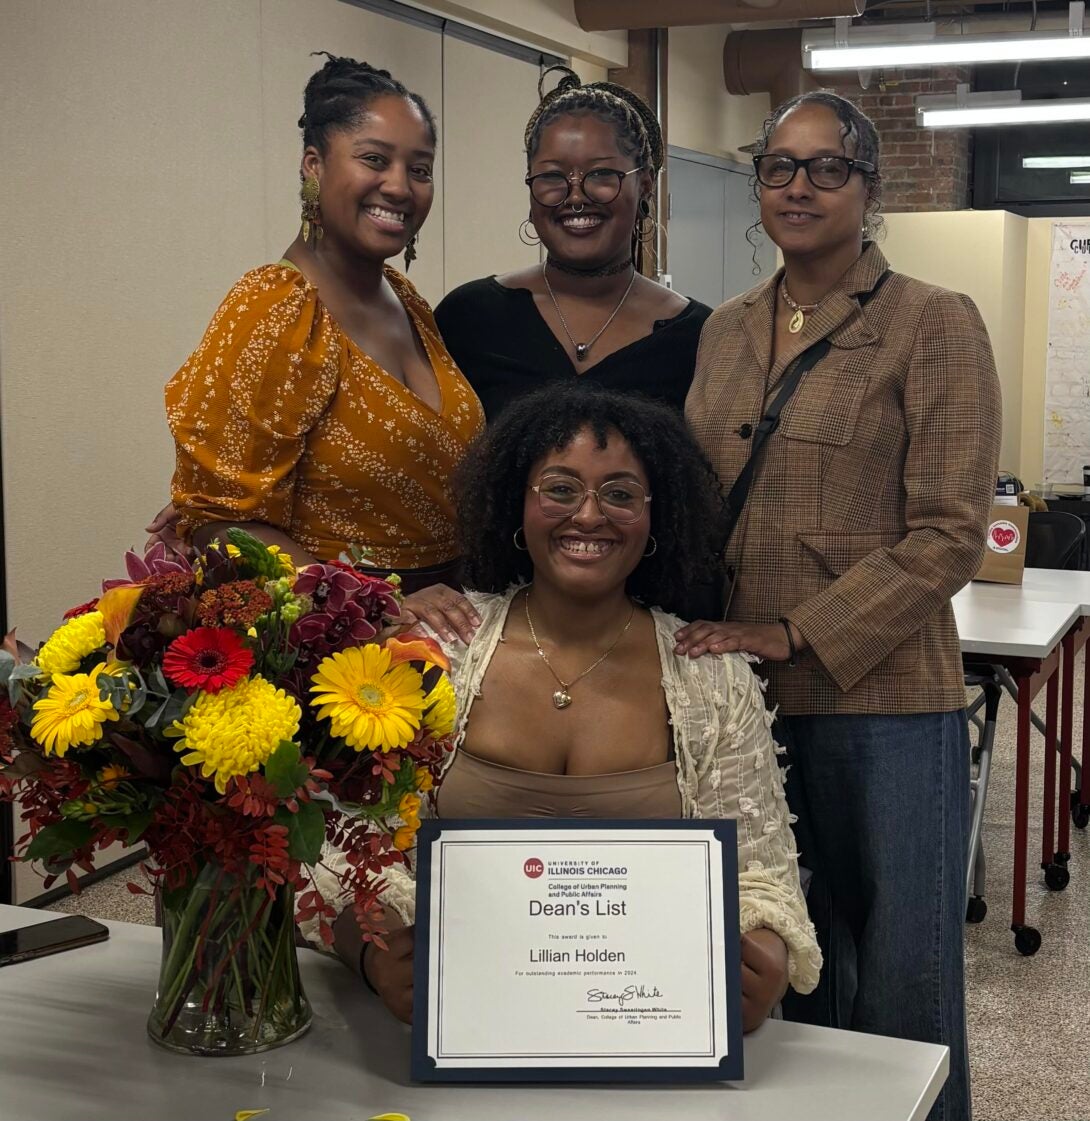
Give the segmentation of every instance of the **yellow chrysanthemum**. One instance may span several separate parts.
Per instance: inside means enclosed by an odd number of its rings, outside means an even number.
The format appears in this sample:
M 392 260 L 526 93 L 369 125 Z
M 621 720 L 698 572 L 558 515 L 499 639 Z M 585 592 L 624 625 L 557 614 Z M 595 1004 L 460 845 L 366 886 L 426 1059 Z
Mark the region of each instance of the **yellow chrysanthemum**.
M 414 784 L 417 791 L 422 792 L 428 792 L 434 787 L 434 781 L 432 775 L 428 770 L 422 767 L 418 767 L 415 771 L 414 778 Z
M 109 701 L 100 700 L 97 677 L 107 671 L 106 663 L 101 663 L 86 674 L 65 675 L 60 673 L 54 674 L 49 692 L 34 704 L 35 715 L 32 721 L 31 734 L 47 753 L 63 757 L 70 747 L 91 745 L 102 737 L 104 722 L 118 720 L 118 714 Z
M 321 662 L 312 680 L 311 692 L 317 694 L 309 703 L 319 709 L 319 716 L 330 720 L 332 733 L 358 751 L 365 749 L 386 751 L 402 747 L 411 742 L 420 726 L 424 702 L 423 681 L 420 673 L 406 663 L 391 667 L 391 653 L 375 644 L 335 653 Z
M 297 733 L 302 711 L 293 698 L 261 677 L 246 678 L 232 688 L 221 690 L 214 694 L 202 693 L 180 722 L 175 722 L 167 732 L 172 735 L 185 737 L 175 750 L 189 752 L 182 756 L 182 763 L 191 766 L 200 765 L 202 778 L 214 778 L 216 789 L 223 794 L 231 777 L 253 773 L 264 764 L 280 742 L 292 740 Z
M 398 828 L 394 833 L 393 842 L 395 848 L 399 851 L 405 851 L 413 846 L 415 835 L 418 827 L 418 823 L 414 825 L 405 825 Z
M 450 680 L 444 674 L 436 683 L 426 697 L 424 702 L 426 713 L 424 720 L 425 725 L 437 738 L 448 735 L 454 730 L 456 713 L 456 695 Z
M 82 659 L 104 645 L 106 641 L 103 616 L 99 611 L 92 611 L 71 619 L 54 632 L 41 649 L 35 659 L 44 676 L 52 676 L 56 674 L 67 674 L 77 669 Z

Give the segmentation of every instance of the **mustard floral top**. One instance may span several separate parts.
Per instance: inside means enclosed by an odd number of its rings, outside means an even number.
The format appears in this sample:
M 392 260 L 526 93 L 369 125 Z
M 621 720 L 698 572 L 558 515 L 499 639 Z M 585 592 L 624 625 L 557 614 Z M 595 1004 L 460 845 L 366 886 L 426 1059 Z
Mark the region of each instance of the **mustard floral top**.
M 484 421 L 479 401 L 444 347 L 430 308 L 407 279 L 389 267 L 384 274 L 408 312 L 429 357 L 440 390 L 441 406 L 437 412 L 355 346 L 326 310 L 315 286 L 290 264 L 266 265 L 243 275 L 217 310 L 199 347 L 166 386 L 167 417 L 177 448 L 171 499 L 180 512 L 183 536 L 205 523 L 256 521 L 276 526 L 322 560 L 334 559 L 352 543 L 367 549 L 375 567 L 410 569 L 447 563 L 456 557 L 453 505 L 448 490 L 450 476 Z

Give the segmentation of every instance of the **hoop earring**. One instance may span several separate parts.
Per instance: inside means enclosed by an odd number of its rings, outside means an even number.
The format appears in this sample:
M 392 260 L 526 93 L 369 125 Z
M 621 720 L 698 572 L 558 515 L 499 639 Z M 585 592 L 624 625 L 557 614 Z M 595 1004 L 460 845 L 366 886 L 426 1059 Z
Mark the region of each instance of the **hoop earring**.
M 646 551 L 642 555 L 644 559 L 652 556 L 657 552 L 657 542 L 653 535 L 649 535 L 648 539 L 651 546 L 650 551 Z
M 518 231 L 520 240 L 523 244 L 533 247 L 540 244 L 540 238 L 533 224 L 532 220 L 529 216 L 521 224 Z
M 323 231 L 321 226 L 319 200 L 320 192 L 320 186 L 317 176 L 312 174 L 304 177 L 300 190 L 301 208 L 301 231 L 304 242 L 309 242 L 312 228 L 315 242 L 322 237 Z
M 512 536 L 515 548 L 519 551 L 528 552 L 528 548 L 525 543 L 525 534 L 522 526 L 518 526 Z M 521 532 L 523 535 L 523 544 L 519 544 L 518 536 Z
M 419 234 L 414 234 L 409 240 L 405 249 L 404 256 L 405 272 L 408 272 L 412 262 L 417 258 L 417 253 L 416 248 Z
M 652 212 L 650 201 L 645 197 L 640 200 L 638 211 L 638 216 L 634 228 L 634 237 L 646 245 L 653 241 L 659 225 Z

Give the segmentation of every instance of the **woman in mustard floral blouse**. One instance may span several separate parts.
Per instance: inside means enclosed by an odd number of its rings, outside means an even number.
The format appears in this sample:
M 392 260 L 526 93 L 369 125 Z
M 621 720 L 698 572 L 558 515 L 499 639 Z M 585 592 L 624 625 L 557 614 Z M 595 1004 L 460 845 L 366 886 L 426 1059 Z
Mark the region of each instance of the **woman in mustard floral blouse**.
M 270 544 L 279 544 L 300 563 L 333 560 L 351 544 L 365 548 L 376 570 L 400 572 L 408 590 L 450 577 L 457 552 L 448 483 L 469 442 L 484 424 L 479 402 L 441 342 L 430 308 L 406 279 L 384 262 L 403 251 L 410 262 L 416 237 L 432 205 L 436 124 L 425 103 L 386 73 L 354 60 L 331 57 L 307 84 L 303 118 L 303 227 L 281 262 L 250 271 L 235 285 L 216 313 L 199 347 L 166 387 L 167 413 L 178 455 L 171 493 L 183 535 L 201 547 L 228 525 L 240 525 Z

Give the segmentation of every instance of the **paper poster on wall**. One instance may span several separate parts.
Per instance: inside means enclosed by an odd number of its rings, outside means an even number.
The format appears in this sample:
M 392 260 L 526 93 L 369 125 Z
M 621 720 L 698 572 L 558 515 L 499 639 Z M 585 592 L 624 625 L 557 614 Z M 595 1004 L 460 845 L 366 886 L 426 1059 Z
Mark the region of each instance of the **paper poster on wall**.
M 1045 411 L 1044 456 L 1044 482 L 1064 484 L 1083 482 L 1083 465 L 1090 465 L 1090 222 L 1054 223 L 1051 257 Z

